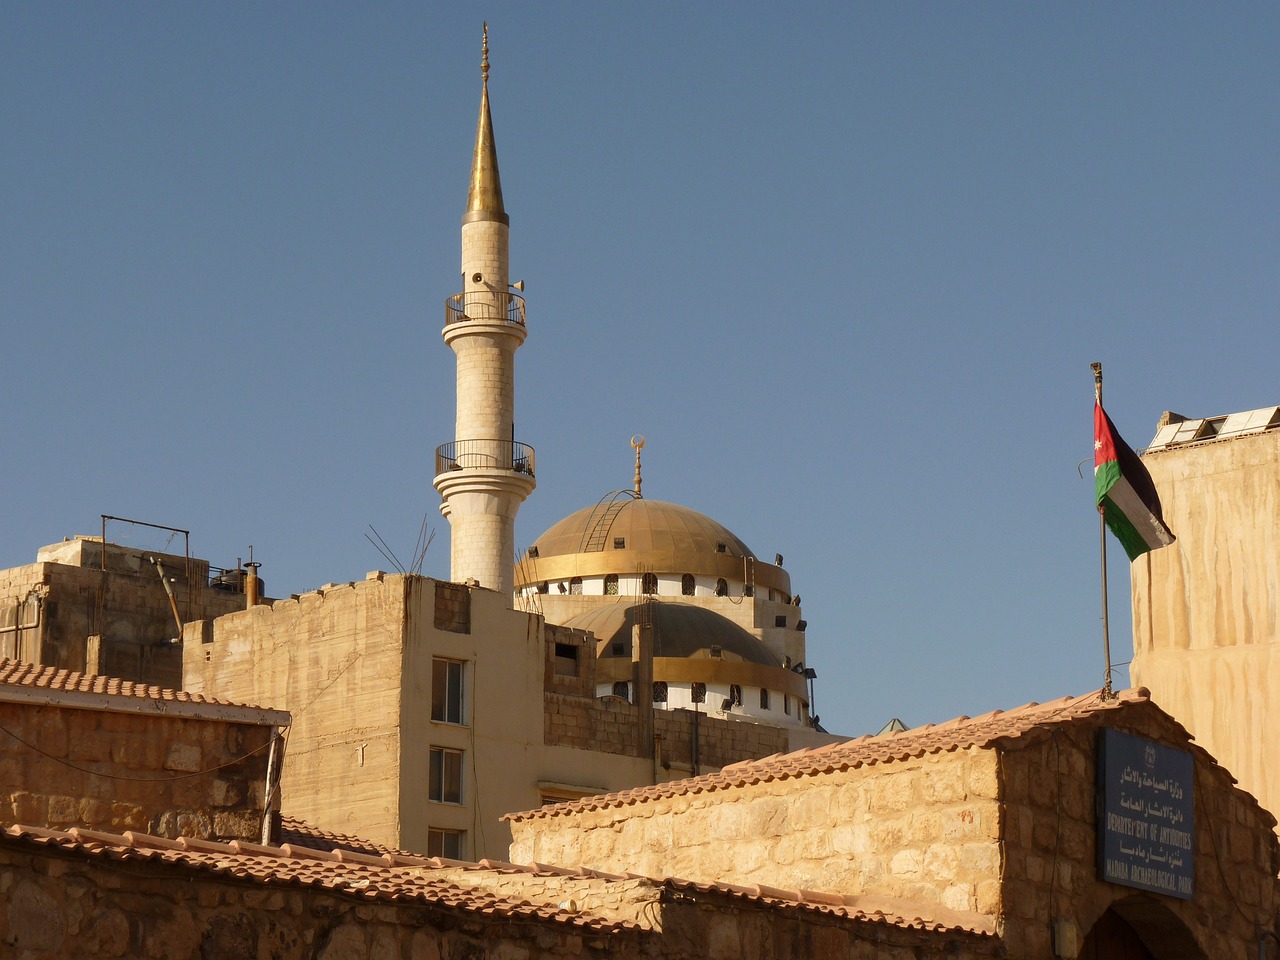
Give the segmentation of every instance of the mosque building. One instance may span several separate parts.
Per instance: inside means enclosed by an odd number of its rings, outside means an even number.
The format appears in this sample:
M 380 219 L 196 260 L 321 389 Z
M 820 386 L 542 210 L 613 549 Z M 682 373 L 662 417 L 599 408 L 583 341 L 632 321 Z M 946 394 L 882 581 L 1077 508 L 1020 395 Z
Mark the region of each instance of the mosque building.
M 539 537 L 514 570 L 514 525 L 517 509 L 536 486 L 534 449 L 514 439 L 514 355 L 527 337 L 525 301 L 509 278 L 509 218 L 504 205 L 488 92 L 487 31 L 482 57 L 482 93 L 467 204 L 462 227 L 462 292 L 447 302 L 444 341 L 457 355 L 456 439 L 437 448 L 435 485 L 451 528 L 451 579 L 517 595 L 522 608 L 543 614 L 550 623 L 592 632 L 598 641 L 597 694 L 634 702 L 649 699 L 661 709 L 705 709 L 719 716 L 785 727 L 811 726 L 809 681 L 817 674 L 805 665 L 805 623 L 779 554 L 773 563 L 761 562 L 744 542 L 715 520 L 685 507 L 642 497 L 641 438 L 632 438 L 636 456 L 634 488 L 614 493 L 556 523 Z M 642 664 L 639 680 L 632 664 Z
M 281 791 L 292 814 L 327 830 L 358 833 L 388 845 L 456 858 L 504 856 L 511 830 L 499 817 L 511 811 L 713 771 L 731 763 L 836 741 L 810 718 L 812 668 L 805 667 L 805 622 L 780 557 L 764 563 L 729 529 L 694 510 L 643 497 L 637 437 L 635 485 L 554 524 L 515 564 L 515 517 L 536 484 L 535 450 L 515 437 L 515 354 L 529 335 L 522 286 L 509 283 L 509 231 L 489 102 L 487 33 L 482 49 L 480 110 L 461 235 L 463 290 L 446 300 L 443 340 L 456 356 L 455 437 L 437 447 L 435 485 L 451 529 L 450 581 L 373 571 L 361 582 L 338 584 L 183 628 L 183 685 L 202 695 L 277 706 L 293 714 Z

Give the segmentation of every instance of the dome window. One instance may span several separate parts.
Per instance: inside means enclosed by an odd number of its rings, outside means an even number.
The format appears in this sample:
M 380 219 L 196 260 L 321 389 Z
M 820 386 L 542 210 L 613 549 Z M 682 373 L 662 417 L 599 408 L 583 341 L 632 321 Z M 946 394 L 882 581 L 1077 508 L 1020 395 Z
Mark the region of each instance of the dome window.
M 727 552 L 727 547 L 725 541 L 719 541 L 716 545 L 716 552 L 722 554 Z
M 681 582 L 682 596 L 694 596 L 696 583 L 694 576 L 687 573 L 682 575 Z
M 768 689 L 762 687 L 760 691 L 760 706 L 762 710 L 770 710 L 770 695 Z
M 569 591 L 570 595 L 582 595 L 583 591 L 583 582 L 581 576 L 573 576 L 569 582 Z
M 651 573 L 644 573 L 642 577 L 642 592 L 647 595 L 656 595 L 658 592 L 658 580 L 656 574 Z
M 615 537 L 613 541 L 614 549 L 626 549 L 626 541 L 625 537 Z
M 724 597 L 728 596 L 728 588 L 727 581 L 723 578 L 719 578 L 716 583 L 715 594 L 718 597 Z
M 691 686 L 691 702 L 696 703 L 704 703 L 706 699 L 706 684 L 701 682 L 694 682 Z
M 653 683 L 652 697 L 653 703 L 668 703 L 668 684 L 664 681 L 657 681 Z
M 604 594 L 608 596 L 617 596 L 619 592 L 619 579 L 617 574 L 609 574 L 605 576 L 604 585 Z
M 613 695 L 620 697 L 629 702 L 629 684 L 625 681 L 618 681 L 613 684 Z

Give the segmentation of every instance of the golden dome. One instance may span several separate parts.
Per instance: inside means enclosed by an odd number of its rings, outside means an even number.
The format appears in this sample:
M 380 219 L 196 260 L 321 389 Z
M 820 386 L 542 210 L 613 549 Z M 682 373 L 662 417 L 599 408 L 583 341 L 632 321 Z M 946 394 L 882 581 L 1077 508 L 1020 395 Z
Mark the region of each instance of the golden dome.
M 622 549 L 675 556 L 720 552 L 737 557 L 754 556 L 746 545 L 725 527 L 703 514 L 685 507 L 666 502 L 634 498 L 624 495 L 624 499 L 603 503 L 574 513 L 555 524 L 534 542 L 541 558 L 569 554 Z M 625 547 L 617 547 L 615 542 L 620 539 L 625 542 Z
M 646 572 L 679 576 L 685 574 L 745 582 L 789 592 L 789 579 L 783 569 L 775 564 L 759 562 L 749 547 L 726 527 L 702 513 L 677 504 L 641 498 L 626 490 L 563 518 L 538 537 L 516 570 L 517 587 L 550 581 L 566 581 L 571 578 Z
M 763 642 L 739 625 L 709 609 L 684 603 L 651 601 L 649 605 L 653 628 L 653 654 L 655 658 L 712 658 L 712 647 L 718 648 L 717 655 L 726 659 L 775 667 L 780 666 L 778 659 Z M 600 643 L 599 657 L 630 660 L 632 656 L 632 641 L 638 606 L 633 600 L 622 600 L 594 608 L 567 620 L 563 626 L 591 631 Z

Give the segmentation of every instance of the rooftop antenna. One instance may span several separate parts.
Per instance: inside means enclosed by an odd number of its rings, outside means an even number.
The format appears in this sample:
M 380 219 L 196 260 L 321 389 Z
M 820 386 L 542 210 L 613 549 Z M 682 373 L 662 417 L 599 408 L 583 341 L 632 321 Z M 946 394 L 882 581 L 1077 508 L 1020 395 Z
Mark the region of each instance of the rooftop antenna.
M 641 452 L 646 442 L 643 435 L 633 435 L 630 442 L 635 451 L 635 463 L 634 492 L 637 499 L 642 499 Z
M 384 539 L 370 523 L 369 528 L 377 539 L 375 540 L 366 533 L 365 537 L 399 573 L 404 574 L 408 572 L 406 570 Z

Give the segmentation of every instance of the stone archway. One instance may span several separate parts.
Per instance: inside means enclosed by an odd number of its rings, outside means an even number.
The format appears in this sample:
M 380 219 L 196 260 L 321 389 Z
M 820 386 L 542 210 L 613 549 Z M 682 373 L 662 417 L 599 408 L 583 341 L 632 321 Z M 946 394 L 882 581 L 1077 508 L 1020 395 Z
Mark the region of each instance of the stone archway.
M 1148 895 L 1136 895 L 1113 903 L 1096 921 L 1084 939 L 1078 960 L 1209 960 L 1183 921 L 1156 898 Z

